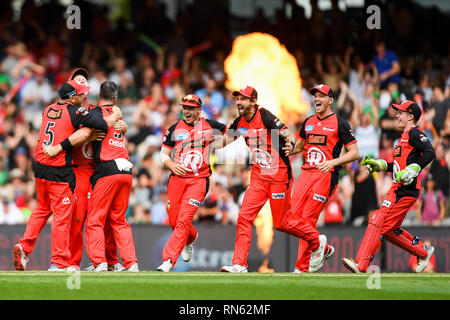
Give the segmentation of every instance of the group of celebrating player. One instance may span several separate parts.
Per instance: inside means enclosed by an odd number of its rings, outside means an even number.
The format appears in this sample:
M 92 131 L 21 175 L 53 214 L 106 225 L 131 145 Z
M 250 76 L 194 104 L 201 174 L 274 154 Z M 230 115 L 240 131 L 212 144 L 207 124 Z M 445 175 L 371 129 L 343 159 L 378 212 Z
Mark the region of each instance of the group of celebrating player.
M 222 148 L 242 136 L 250 150 L 251 176 L 238 216 L 234 253 L 231 266 L 222 266 L 221 272 L 248 273 L 247 259 L 251 243 L 252 223 L 268 199 L 275 228 L 299 238 L 298 256 L 294 273 L 317 272 L 334 252 L 325 235 L 320 235 L 316 226 L 319 215 L 337 188 L 340 166 L 359 159 L 359 151 L 349 123 L 331 111 L 334 95 L 329 85 L 321 84 L 309 90 L 314 98 L 315 113 L 304 121 L 297 141 L 289 132 L 288 128 L 271 112 L 257 104 L 257 91 L 249 86 L 233 93 L 239 115 L 230 126 L 202 117 L 202 100 L 194 94 L 184 96 L 181 102 L 183 118 L 171 126 L 164 135 L 160 156 L 162 164 L 172 172 L 168 182 L 168 197 L 167 210 L 172 233 L 162 252 L 162 263 L 156 270 L 170 272 L 181 254 L 183 261 L 189 261 L 194 253 L 193 243 L 199 235 L 192 223 L 193 218 L 208 192 L 211 172 L 209 156 L 214 148 Z M 79 270 L 83 249 L 83 226 L 85 230 L 86 252 L 92 263 L 91 269 L 97 271 L 139 271 L 131 229 L 125 218 L 132 184 L 132 167 L 126 147 L 125 133 L 129 127 L 121 120 L 121 111 L 116 105 L 118 86 L 112 81 L 102 82 L 97 107 L 87 103 L 88 71 L 79 67 L 59 89 L 60 101 L 49 106 L 44 110 L 34 166 L 38 205 L 31 215 L 23 237 L 13 248 L 14 266 L 16 270 L 24 271 L 40 232 L 52 214 L 52 253 L 50 271 Z M 371 217 L 356 259 L 344 258 L 341 262 L 352 272 L 365 272 L 384 238 L 418 257 L 417 272 L 422 272 L 434 253 L 434 247 L 425 247 L 418 237 L 414 237 L 401 227 L 405 215 L 418 197 L 421 184 L 419 174 L 434 158 L 434 150 L 429 140 L 416 124 L 421 115 L 421 108 L 413 101 L 406 101 L 399 105 L 391 105 L 397 112 L 397 125 L 403 132 L 395 151 L 393 164 L 366 156 L 362 162 L 369 172 L 392 171 L 394 183 L 381 207 Z M 301 175 L 293 182 L 292 171 L 289 156 L 302 152 L 304 160 Z M 118 262 L 117 249 L 123 262 L 123 266 Z M 341 154 L 344 145 L 346 152 Z

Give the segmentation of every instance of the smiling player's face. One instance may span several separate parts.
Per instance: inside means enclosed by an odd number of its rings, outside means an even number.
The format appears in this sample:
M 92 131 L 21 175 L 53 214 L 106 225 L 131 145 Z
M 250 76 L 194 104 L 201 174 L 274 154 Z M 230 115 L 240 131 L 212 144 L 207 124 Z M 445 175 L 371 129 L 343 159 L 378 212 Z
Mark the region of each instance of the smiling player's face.
M 183 106 L 183 114 L 187 123 L 191 125 L 195 124 L 195 122 L 197 122 L 200 116 L 202 109 L 201 107 L 185 106 Z
M 240 95 L 235 96 L 235 102 L 239 115 L 245 117 L 253 114 L 254 110 L 254 106 L 253 99 Z

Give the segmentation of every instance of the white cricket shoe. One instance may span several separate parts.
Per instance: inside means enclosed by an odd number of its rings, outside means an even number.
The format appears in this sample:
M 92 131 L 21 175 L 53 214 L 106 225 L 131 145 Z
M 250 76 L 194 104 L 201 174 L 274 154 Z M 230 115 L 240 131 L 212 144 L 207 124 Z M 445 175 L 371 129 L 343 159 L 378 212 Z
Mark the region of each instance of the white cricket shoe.
M 26 270 L 26 266 L 28 262 L 28 257 L 26 253 L 23 250 L 20 244 L 17 244 L 13 246 L 13 254 L 14 268 L 18 271 L 24 271 Z
M 190 244 L 185 246 L 181 253 L 182 258 L 184 262 L 189 262 L 191 259 L 193 255 L 194 251 L 193 244 L 197 239 L 198 238 L 198 234 L 197 233 L 196 239 Z
M 157 268 L 157 271 L 166 272 L 170 272 L 173 266 L 170 259 L 169 259 L 165 261 Z
M 305 272 L 300 271 L 297 267 L 295 267 L 292 273 L 296 274 L 300 274 Z
M 96 266 L 95 265 L 94 271 L 99 272 L 108 271 L 108 267 L 107 262 L 103 262 L 101 263 Z
M 320 243 L 319 248 L 315 251 L 311 253 L 310 261 L 309 268 L 319 270 L 323 265 L 325 259 L 325 255 L 324 253 L 327 242 L 327 237 L 324 235 L 320 235 L 319 238 Z
M 51 264 L 51 265 L 48 270 L 49 271 L 54 272 L 65 271 L 68 269 L 66 268 L 60 268 L 55 265 L 56 264 Z
M 343 258 L 342 261 L 343 265 L 350 271 L 354 273 L 361 273 L 361 272 L 358 268 L 356 261 L 350 258 Z
M 126 270 L 120 263 L 117 263 L 113 265 L 108 265 L 108 271 L 118 272 Z
M 123 269 L 129 272 L 139 272 L 139 270 L 138 263 L 134 263 L 134 264 L 130 266 L 130 267 L 126 269 L 125 268 Z
M 74 265 L 70 265 L 72 266 L 68 266 L 66 269 L 66 272 L 69 273 L 74 273 L 80 271 L 80 270 L 79 266 Z
M 248 271 L 246 267 L 245 266 L 234 264 L 236 265 L 228 266 L 224 266 L 221 268 L 221 272 L 238 273 L 247 273 Z
M 423 259 L 418 257 L 417 260 L 417 266 L 415 271 L 416 273 L 420 273 L 424 271 L 434 253 L 435 250 L 434 247 L 430 246 L 425 246 L 425 250 L 427 251 L 427 256 L 424 258 Z
M 86 271 L 94 271 L 95 268 L 94 267 L 93 263 L 91 263 L 83 270 Z
M 324 253 L 324 262 L 330 258 L 334 255 L 335 251 L 334 247 L 330 245 L 328 245 L 328 251 L 327 249 Z M 318 272 L 323 266 L 323 262 L 322 264 L 314 268 L 310 266 L 309 268 L 309 272 L 312 273 Z

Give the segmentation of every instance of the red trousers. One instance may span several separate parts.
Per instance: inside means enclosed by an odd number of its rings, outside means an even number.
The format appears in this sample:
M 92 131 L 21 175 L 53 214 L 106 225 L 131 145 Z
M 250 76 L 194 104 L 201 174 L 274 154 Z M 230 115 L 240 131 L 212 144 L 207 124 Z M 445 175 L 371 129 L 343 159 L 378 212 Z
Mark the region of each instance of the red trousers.
M 88 206 L 88 197 L 90 196 L 91 186 L 89 179 L 92 175 L 94 171 L 94 168 L 87 166 L 74 167 L 74 171 L 76 179 L 76 185 L 74 193 L 76 198 L 74 211 L 72 221 L 70 236 L 70 253 L 71 251 L 70 265 L 80 266 L 83 250 L 83 229 L 86 218 Z M 107 265 L 113 265 L 119 262 L 117 255 L 117 247 L 115 243 L 111 228 L 107 219 L 105 227 L 106 251 L 105 250 Z
M 72 215 L 74 208 L 75 197 L 68 183 L 50 181 L 38 178 L 35 178 L 37 194 L 37 207 L 32 213 L 28 221 L 26 229 L 23 237 L 19 242 L 26 254 L 30 254 L 34 249 L 35 244 L 38 237 L 43 228 L 52 214 L 53 216 L 51 231 L 52 253 L 51 262 L 60 268 L 68 267 L 70 258 L 69 243 L 69 237 L 71 225 Z
M 202 203 L 209 189 L 209 178 L 183 178 L 178 176 L 172 175 L 168 183 L 168 203 L 167 208 L 170 226 L 172 227 L 173 232 L 165 246 L 162 253 L 162 261 L 170 259 L 174 267 L 185 245 L 190 244 L 196 239 L 198 232 L 192 224 L 193 217 Z
M 88 256 L 95 266 L 99 264 L 107 261 L 105 249 L 105 224 L 108 222 L 112 230 L 113 236 L 123 262 L 123 267 L 128 268 L 137 262 L 132 232 L 131 228 L 126 219 L 126 213 L 128 206 L 132 183 L 132 175 L 128 174 L 114 174 L 98 179 L 92 191 L 90 199 L 88 201 L 88 211 L 85 230 L 86 242 L 86 249 Z
M 291 203 L 291 209 L 294 216 L 303 221 L 311 227 L 317 230 L 317 221 L 327 202 L 334 192 L 336 188 L 337 182 L 334 176 L 336 174 L 330 172 L 324 173 L 319 171 L 303 170 L 299 177 L 297 179 L 294 184 Z M 299 239 L 298 257 L 297 258 L 296 266 L 301 272 L 309 272 L 309 262 L 312 249 L 308 242 L 303 239 Z
M 360 248 L 358 251 L 356 259 L 360 271 L 366 272 L 370 262 L 381 246 L 381 241 L 385 239 L 407 251 L 411 254 L 422 258 L 426 257 L 427 253 L 423 244 L 415 237 L 414 237 L 405 230 L 400 228 L 403 221 L 408 211 L 414 204 L 417 198 L 408 196 L 398 198 L 395 192 L 397 185 L 395 184 L 388 192 L 386 198 L 380 208 L 374 212 L 370 219 Z
M 258 179 L 252 179 L 248 188 L 245 192 L 244 198 L 240 209 L 238 218 L 234 253 L 232 263 L 248 267 L 247 258 L 251 245 L 252 223 L 268 199 L 270 204 L 274 227 L 278 230 L 304 239 L 313 246 L 316 250 L 319 245 L 318 234 L 317 230 L 297 219 L 292 215 L 289 209 L 290 201 L 291 185 L 287 183 L 276 184 Z

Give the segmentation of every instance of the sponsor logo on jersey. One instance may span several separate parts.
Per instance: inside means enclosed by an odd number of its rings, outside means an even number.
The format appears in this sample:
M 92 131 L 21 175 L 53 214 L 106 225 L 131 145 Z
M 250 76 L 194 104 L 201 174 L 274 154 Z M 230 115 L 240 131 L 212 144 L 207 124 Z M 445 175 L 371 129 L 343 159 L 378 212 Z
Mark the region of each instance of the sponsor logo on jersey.
M 312 147 L 308 149 L 308 151 L 306 161 L 307 162 L 312 166 L 316 166 L 321 163 L 325 161 L 326 159 L 325 155 L 321 149 L 314 147 Z
M 309 134 L 307 138 L 307 140 L 308 144 L 317 145 L 326 145 L 327 141 L 327 136 L 325 135 L 323 135 Z
M 64 197 L 62 201 L 63 206 L 64 205 L 71 204 L 70 198 L 68 197 Z
M 325 202 L 326 201 L 326 197 L 321 195 L 315 194 L 313 195 L 313 199 L 321 202 Z
M 324 132 L 325 131 L 328 131 L 335 132 L 336 130 L 332 128 L 323 127 Z
M 61 118 L 62 110 L 63 109 L 57 110 L 53 110 L 55 109 L 50 108 L 47 113 L 47 117 L 51 119 L 59 119 Z
M 283 199 L 285 198 L 285 194 L 284 192 L 282 193 L 272 193 L 272 199 Z
M 263 168 L 271 168 L 272 158 L 270 154 L 264 150 L 263 150 L 259 148 L 256 148 L 252 150 L 252 156 L 253 162 L 254 162 L 258 164 Z
M 182 133 L 180 134 L 176 134 L 175 137 L 175 141 L 181 141 L 187 139 L 189 135 L 187 134 L 189 133 Z
M 82 113 L 81 114 L 84 116 L 88 114 L 90 114 L 88 113 L 90 112 L 83 107 L 81 106 L 77 109 L 76 114 Z
M 282 126 L 282 122 L 277 118 L 276 117 L 274 121 L 277 127 L 278 127 Z
M 201 166 L 202 166 L 203 162 L 203 157 L 202 153 L 197 150 L 191 150 L 180 155 L 180 161 L 187 171 L 192 172 L 196 175 L 200 174 L 199 173 L 198 171 Z
M 238 129 L 241 134 L 243 135 L 247 135 L 247 128 L 241 127 L 238 128 Z
M 205 137 L 203 137 L 198 139 L 185 142 L 182 143 L 182 147 L 183 151 L 187 147 L 191 149 L 198 148 L 202 148 L 206 146 L 206 141 Z
M 189 204 L 193 205 L 197 207 L 200 207 L 201 203 L 200 201 L 196 200 L 191 198 L 190 200 L 189 198 Z
M 420 137 L 420 141 L 424 143 L 430 140 L 423 134 L 419 134 L 421 135 L 418 137 Z
M 382 206 L 388 207 L 389 208 L 391 204 L 391 202 L 387 200 L 384 200 L 382 204 Z
M 305 127 L 305 131 L 308 132 L 313 130 L 314 126 L 315 125 L 308 125 L 306 126 Z

